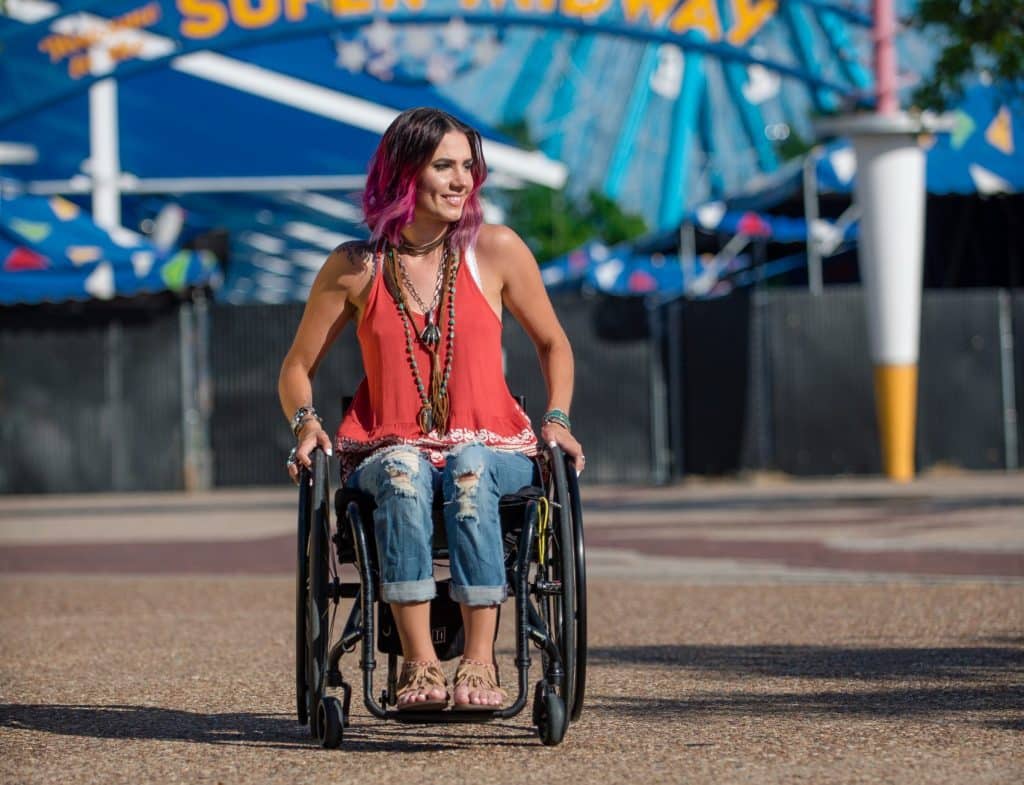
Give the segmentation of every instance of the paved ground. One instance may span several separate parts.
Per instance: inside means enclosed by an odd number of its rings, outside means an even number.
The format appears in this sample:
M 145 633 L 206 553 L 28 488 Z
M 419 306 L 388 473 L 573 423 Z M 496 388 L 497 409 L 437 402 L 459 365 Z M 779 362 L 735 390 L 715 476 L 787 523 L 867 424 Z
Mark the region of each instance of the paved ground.
M 0 498 L 0 782 L 296 782 L 315 778 L 364 783 L 467 781 L 518 783 L 540 777 L 553 781 L 726 783 L 795 782 L 1018 783 L 1024 775 L 1024 475 L 935 476 L 904 487 L 873 481 L 718 483 L 662 488 L 585 488 L 591 603 L 590 675 L 585 713 L 559 749 L 540 748 L 524 714 L 512 721 L 478 726 L 420 727 L 378 723 L 359 707 L 341 752 L 318 750 L 293 718 L 293 492 L 287 490 L 79 497 Z M 506 662 L 512 651 L 506 629 L 499 643 Z

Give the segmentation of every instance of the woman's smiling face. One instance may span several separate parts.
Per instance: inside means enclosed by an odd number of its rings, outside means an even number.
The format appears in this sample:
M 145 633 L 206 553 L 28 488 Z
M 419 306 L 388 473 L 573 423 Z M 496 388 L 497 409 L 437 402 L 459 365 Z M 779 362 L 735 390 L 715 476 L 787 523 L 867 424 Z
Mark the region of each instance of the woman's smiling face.
M 474 182 L 471 170 L 474 162 L 469 141 L 464 133 L 452 130 L 444 136 L 434 152 L 430 161 L 421 172 L 417 181 L 416 218 L 443 223 L 453 223 L 461 218 L 466 201 L 472 191 Z

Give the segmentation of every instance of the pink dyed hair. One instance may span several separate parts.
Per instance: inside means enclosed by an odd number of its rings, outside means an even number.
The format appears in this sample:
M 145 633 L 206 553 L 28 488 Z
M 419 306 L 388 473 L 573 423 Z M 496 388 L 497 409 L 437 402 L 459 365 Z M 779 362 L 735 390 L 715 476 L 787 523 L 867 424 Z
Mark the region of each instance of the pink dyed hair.
M 422 107 L 404 111 L 394 120 L 385 132 L 371 160 L 362 199 L 364 219 L 371 232 L 371 242 L 375 243 L 383 237 L 395 246 L 401 242 L 401 230 L 414 220 L 417 177 L 428 164 L 445 134 L 457 130 L 465 134 L 469 143 L 473 159 L 472 167 L 473 187 L 464 205 L 462 216 L 451 228 L 452 246 L 462 251 L 473 244 L 483 222 L 483 214 L 478 193 L 487 175 L 480 134 L 474 129 L 447 113 L 434 108 Z

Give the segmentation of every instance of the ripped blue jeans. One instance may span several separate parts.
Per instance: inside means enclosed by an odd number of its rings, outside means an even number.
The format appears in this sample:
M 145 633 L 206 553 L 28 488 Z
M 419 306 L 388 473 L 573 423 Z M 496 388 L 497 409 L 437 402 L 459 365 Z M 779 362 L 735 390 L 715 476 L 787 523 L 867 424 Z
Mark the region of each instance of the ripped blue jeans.
M 402 603 L 429 601 L 436 593 L 431 552 L 433 533 L 432 506 L 435 493 L 443 493 L 445 523 L 450 559 L 452 600 L 472 607 L 500 604 L 508 597 L 498 502 L 502 495 L 515 492 L 533 481 L 533 462 L 525 455 L 494 450 L 479 444 L 469 444 L 453 450 L 444 469 L 438 470 L 414 447 L 398 446 L 381 451 L 359 467 L 350 477 L 347 484 L 375 497 L 374 525 L 381 575 L 381 599 L 387 602 Z

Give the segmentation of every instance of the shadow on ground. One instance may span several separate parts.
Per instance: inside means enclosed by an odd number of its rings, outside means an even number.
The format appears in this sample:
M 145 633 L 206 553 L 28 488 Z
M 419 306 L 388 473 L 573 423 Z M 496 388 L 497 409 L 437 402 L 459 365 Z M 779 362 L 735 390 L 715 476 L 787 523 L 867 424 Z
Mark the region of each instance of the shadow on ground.
M 168 740 L 207 744 L 252 746 L 285 749 L 303 749 L 318 744 L 310 736 L 308 727 L 300 726 L 292 715 L 238 712 L 211 714 L 148 706 L 113 705 L 109 706 L 90 705 L 0 704 L 0 727 L 41 731 L 62 735 L 98 738 Z M 438 733 L 438 738 L 425 739 L 411 731 L 408 726 L 384 724 L 367 718 L 361 727 L 356 720 L 345 732 L 343 746 L 345 750 L 377 752 L 416 752 L 466 749 L 482 744 L 492 746 L 523 746 L 537 743 L 533 730 L 518 726 L 506 726 L 507 733 L 487 734 L 460 729 L 457 734 Z
M 850 689 L 793 690 L 739 690 L 699 692 L 683 699 L 590 695 L 588 709 L 640 716 L 682 717 L 703 714 L 740 714 L 750 716 L 773 716 L 811 714 L 856 715 L 873 718 L 941 715 L 966 712 L 1017 711 L 1024 705 L 1024 651 L 1016 648 L 975 647 L 927 648 L 869 648 L 797 646 L 654 646 L 591 648 L 588 659 L 594 666 L 671 666 L 710 671 L 738 686 L 735 677 L 750 677 L 750 681 L 767 677 L 852 681 L 857 685 Z M 990 727 L 1020 731 L 1021 719 L 1001 718 L 984 721 Z M 867 690 L 856 682 L 874 682 Z
M 919 679 L 980 680 L 1003 674 L 1024 677 L 1024 648 L 986 646 L 927 648 L 874 648 L 778 645 L 736 646 L 708 645 L 645 645 L 589 648 L 588 661 L 595 664 L 636 666 L 651 665 L 670 665 L 744 675 L 808 678 L 882 680 L 912 677 Z

